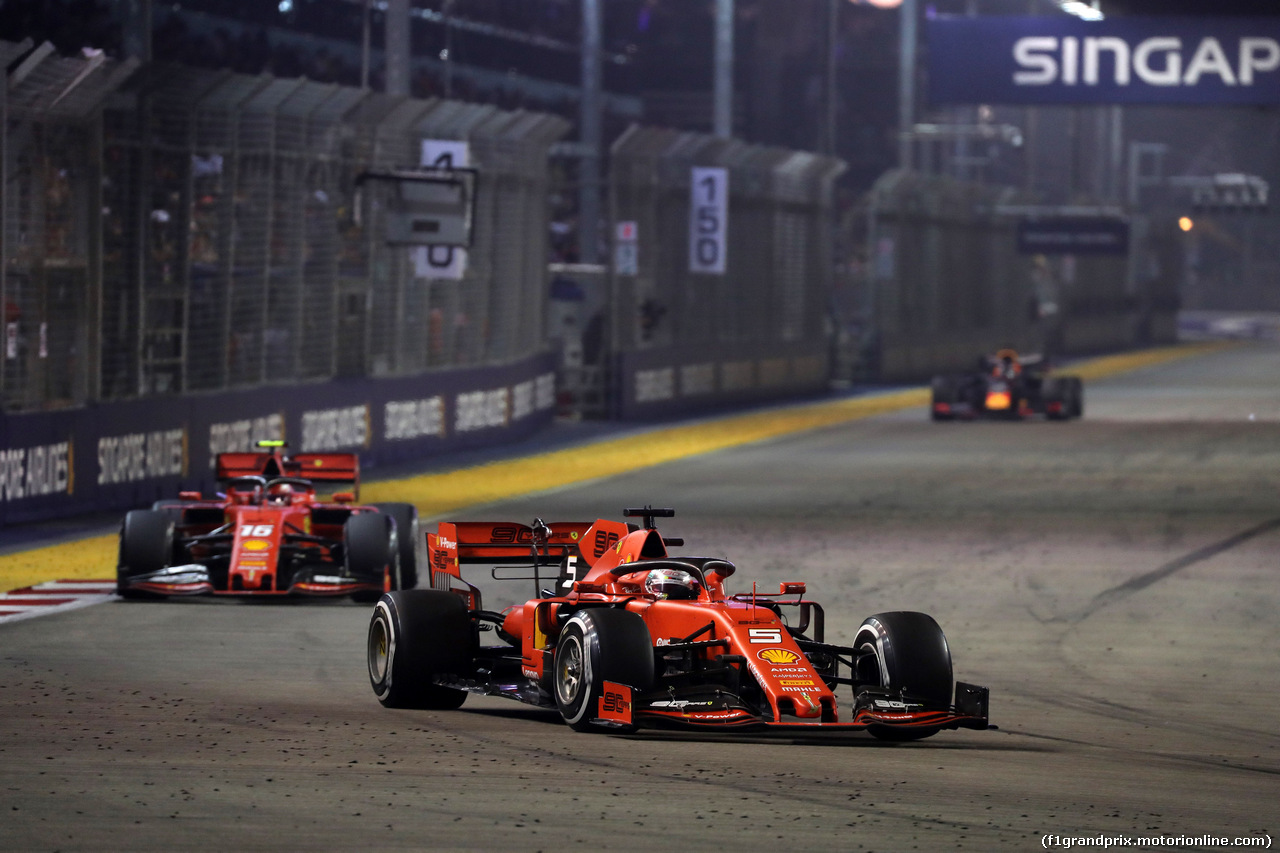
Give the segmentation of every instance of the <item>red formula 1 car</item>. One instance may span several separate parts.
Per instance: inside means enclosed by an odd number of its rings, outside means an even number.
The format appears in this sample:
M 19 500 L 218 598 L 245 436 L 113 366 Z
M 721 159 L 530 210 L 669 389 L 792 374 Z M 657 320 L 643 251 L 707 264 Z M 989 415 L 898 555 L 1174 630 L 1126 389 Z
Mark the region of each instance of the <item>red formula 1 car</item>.
M 181 492 L 178 501 L 158 501 L 152 509 L 128 511 L 120 531 L 117 583 L 119 595 L 129 598 L 206 594 L 244 596 L 297 595 L 348 596 L 372 602 L 385 591 L 416 587 L 419 532 L 416 508 L 408 504 L 357 505 L 358 456 L 348 453 L 304 453 L 287 456 L 283 442 L 260 442 L 261 452 L 223 453 L 216 458 L 217 475 L 222 491 L 212 498 L 197 492 Z M 349 488 L 322 501 L 318 489 Z
M 1002 349 L 992 356 L 981 357 L 976 371 L 966 374 L 934 376 L 931 385 L 931 418 L 936 421 L 985 417 L 1015 419 L 1042 414 L 1052 420 L 1065 420 L 1083 415 L 1084 400 L 1082 379 L 1053 373 L 1049 361 L 1040 355 L 1021 356 L 1013 349 Z
M 599 519 L 593 523 L 443 523 L 427 537 L 432 588 L 385 593 L 375 605 L 366 646 L 374 695 L 387 707 L 448 709 L 460 706 L 469 692 L 511 698 L 557 710 L 574 730 L 628 732 L 642 725 L 670 724 L 723 729 L 862 730 L 885 740 L 914 740 L 948 728 L 988 729 L 988 689 L 953 681 L 949 646 L 935 620 L 920 612 L 886 612 L 865 619 L 851 647 L 825 643 L 823 607 L 805 597 L 805 583 L 783 583 L 778 593 L 746 592 L 731 595 L 724 587 L 736 568 L 724 558 L 672 556 L 667 549 L 684 543 L 657 532 L 653 519 L 675 515 L 671 509 L 626 509 L 641 525 Z M 521 564 L 540 590 L 539 596 L 500 613 L 483 610 L 479 589 L 461 580 L 460 565 L 488 563 L 495 578 Z

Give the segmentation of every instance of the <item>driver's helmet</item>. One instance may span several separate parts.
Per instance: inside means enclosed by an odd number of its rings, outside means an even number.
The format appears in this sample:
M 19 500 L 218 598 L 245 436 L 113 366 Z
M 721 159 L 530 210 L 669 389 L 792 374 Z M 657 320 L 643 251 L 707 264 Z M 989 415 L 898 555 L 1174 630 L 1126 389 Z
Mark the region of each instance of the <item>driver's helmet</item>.
M 1021 367 L 1018 355 L 1015 350 L 1007 349 L 1003 349 L 997 355 L 998 362 L 993 372 L 996 377 L 1011 379 L 1018 375 L 1021 371 Z
M 698 598 L 699 582 L 691 573 L 682 570 L 669 568 L 652 569 L 645 578 L 645 591 L 661 599 L 684 600 L 690 600 Z
M 290 503 L 295 488 L 291 484 L 285 483 L 272 485 L 269 489 L 267 498 L 269 503 L 278 504 L 286 504 Z

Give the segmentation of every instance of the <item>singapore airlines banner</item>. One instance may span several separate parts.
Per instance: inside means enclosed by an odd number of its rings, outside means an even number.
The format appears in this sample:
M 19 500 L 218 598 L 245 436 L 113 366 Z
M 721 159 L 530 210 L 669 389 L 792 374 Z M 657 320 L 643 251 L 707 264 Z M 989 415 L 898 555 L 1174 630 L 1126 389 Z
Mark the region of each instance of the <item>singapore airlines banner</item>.
M 992 17 L 940 17 L 927 21 L 929 96 L 933 104 L 981 103 L 1004 104 L 1280 104 L 1280 18 L 1202 18 L 1146 17 L 1112 18 L 1091 22 L 1069 17 Z

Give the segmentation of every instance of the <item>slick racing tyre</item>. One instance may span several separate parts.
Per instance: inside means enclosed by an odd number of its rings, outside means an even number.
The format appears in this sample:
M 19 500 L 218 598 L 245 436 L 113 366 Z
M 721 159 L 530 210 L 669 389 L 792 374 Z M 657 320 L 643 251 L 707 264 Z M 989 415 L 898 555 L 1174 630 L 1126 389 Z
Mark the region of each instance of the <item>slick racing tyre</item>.
M 1050 420 L 1063 421 L 1069 419 L 1072 415 L 1071 380 L 1066 378 L 1050 378 L 1043 381 L 1043 397 L 1046 417 Z
M 1084 395 L 1082 378 L 1077 377 L 1068 377 L 1066 381 L 1070 390 L 1068 397 L 1069 402 L 1068 407 L 1069 416 L 1078 418 L 1083 416 L 1084 410 Z
M 441 675 L 464 676 L 470 673 L 476 644 L 466 603 L 457 595 L 446 591 L 425 589 L 400 591 L 384 594 L 375 605 L 368 633 L 367 658 L 371 685 L 378 700 L 386 707 L 447 710 L 461 707 L 467 695 L 466 691 L 436 684 L 435 679 Z
M 420 532 L 417 508 L 413 505 L 406 503 L 381 503 L 373 505 L 379 512 L 391 517 L 395 522 L 398 547 L 401 589 L 409 589 L 416 588 L 418 583 L 418 547 L 420 540 Z
M 152 510 L 163 514 L 171 520 L 176 525 L 181 523 L 183 519 L 183 507 L 170 501 L 164 500 L 158 500 L 153 503 Z
M 399 552 L 395 527 L 391 516 L 380 513 L 366 513 L 353 513 L 344 524 L 344 536 L 347 574 L 361 580 L 382 583 L 386 574 L 390 574 L 391 590 L 402 589 L 399 567 Z M 353 599 L 362 602 L 376 601 L 381 592 L 363 591 L 353 594 Z
M 596 731 L 622 733 L 635 731 L 636 725 L 624 726 L 595 722 L 605 682 L 610 681 L 630 686 L 637 694 L 650 688 L 654 678 L 654 649 L 649 631 L 641 616 L 623 610 L 594 608 L 577 612 L 566 624 L 557 643 L 553 667 L 553 682 L 556 704 L 566 723 L 576 731 Z
M 931 388 L 931 397 L 930 418 L 935 421 L 945 421 L 955 419 L 952 409 L 960 399 L 959 378 L 952 376 L 936 376 L 932 379 Z M 939 411 L 939 404 L 944 404 L 946 411 Z
M 907 698 L 923 702 L 930 708 L 946 708 L 950 706 L 953 686 L 952 664 L 948 645 L 941 629 L 932 617 L 920 612 L 898 611 L 877 614 L 866 619 L 855 637 L 854 648 L 860 653 L 872 653 L 860 656 L 857 677 L 860 682 L 875 684 L 893 691 L 902 691 Z M 938 728 L 906 729 L 872 725 L 867 731 L 875 737 L 886 740 L 916 740 L 935 734 Z
M 128 588 L 128 580 L 133 577 L 149 574 L 165 568 L 171 562 L 174 540 L 174 522 L 167 512 L 156 510 L 134 510 L 127 513 L 121 527 L 117 573 L 117 591 L 124 598 L 151 598 L 156 596 Z

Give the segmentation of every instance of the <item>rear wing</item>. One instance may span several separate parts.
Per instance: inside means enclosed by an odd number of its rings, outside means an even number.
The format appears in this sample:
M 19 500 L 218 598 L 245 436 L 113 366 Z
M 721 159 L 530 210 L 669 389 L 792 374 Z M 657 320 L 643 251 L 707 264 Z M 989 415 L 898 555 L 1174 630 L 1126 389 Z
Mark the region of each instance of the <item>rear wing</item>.
M 1049 366 L 1050 360 L 1045 354 L 1039 353 L 1019 354 L 1011 350 L 1002 350 L 994 354 L 985 355 L 979 358 L 980 369 L 990 369 L 1000 364 L 1003 357 L 1007 354 L 1017 362 L 1022 368 L 1043 368 Z
M 553 522 L 549 525 L 536 518 L 531 525 L 509 522 L 440 522 L 436 533 L 426 533 L 430 587 L 437 589 L 458 592 L 471 597 L 473 609 L 479 609 L 479 589 L 461 578 L 462 564 L 481 564 L 493 567 L 514 566 L 534 568 L 536 579 L 539 567 L 554 566 L 562 569 L 569 578 L 581 577 L 610 550 L 617 550 L 625 536 L 641 528 L 634 524 L 603 519 L 592 522 Z M 654 515 L 673 515 L 672 510 L 654 511 L 646 507 L 643 513 L 651 534 L 658 535 L 651 529 Z M 661 539 L 666 544 L 683 545 L 683 539 Z M 627 515 L 641 515 L 641 510 L 626 510 Z M 518 578 L 500 578 L 494 573 L 495 580 L 513 580 Z M 463 590 L 455 586 L 455 580 L 467 588 Z
M 359 456 L 353 453 L 301 453 L 287 456 L 280 452 L 224 452 L 216 456 L 216 476 L 220 484 L 240 476 L 261 476 L 270 479 L 277 477 L 300 477 L 314 482 L 320 491 L 336 491 L 348 486 L 353 492 L 359 487 Z
M 427 533 L 428 554 L 433 572 L 438 570 L 460 578 L 459 566 L 464 563 L 494 565 L 532 565 L 536 543 L 538 565 L 558 565 L 565 555 L 580 556 L 579 546 L 592 524 L 580 522 L 555 522 L 549 525 L 539 524 L 533 526 L 509 522 L 440 522 L 437 533 Z

